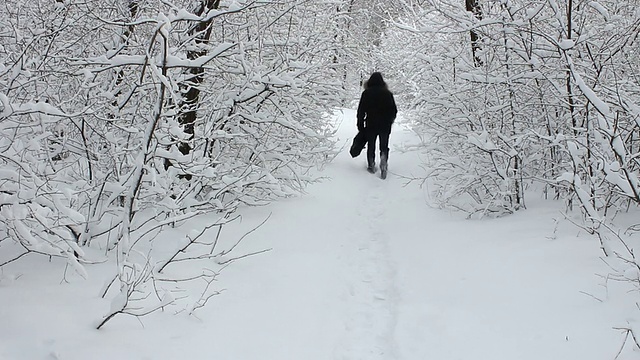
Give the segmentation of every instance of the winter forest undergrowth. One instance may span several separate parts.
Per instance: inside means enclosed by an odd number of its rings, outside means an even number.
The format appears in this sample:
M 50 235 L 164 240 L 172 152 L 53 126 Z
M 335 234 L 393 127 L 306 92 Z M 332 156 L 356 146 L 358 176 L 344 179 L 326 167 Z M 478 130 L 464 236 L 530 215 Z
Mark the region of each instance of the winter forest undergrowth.
M 21 281 L 5 270 L 25 263 L 60 264 L 56 280 L 43 273 L 53 283 L 81 277 L 90 283 L 92 268 L 108 264 L 113 270 L 97 294 L 111 303 L 109 311 L 96 310 L 93 328 L 104 329 L 115 318 L 139 318 L 168 309 L 194 316 L 220 294 L 219 277 L 230 265 L 269 253 L 271 248 L 243 248 L 270 220 L 269 215 L 250 225 L 241 224 L 243 212 L 304 194 L 310 185 L 325 181 L 322 171 L 344 153 L 344 137 L 337 136 L 336 110 L 355 107 L 364 80 L 374 71 L 381 71 L 395 95 L 404 125 L 419 139 L 411 147 L 422 170 L 404 178 L 421 198 L 426 190 L 429 206 L 466 216 L 470 222 L 524 217 L 541 200 L 560 205 L 559 219 L 596 244 L 609 270 L 608 280 L 628 285 L 628 297 L 636 301 L 640 287 L 640 264 L 633 250 L 638 248 L 640 189 L 640 1 L 530 0 L 417 0 L 387 1 L 335 0 L 237 1 L 215 0 L 4 0 L 0 14 L 0 287 Z M 640 328 L 631 321 L 621 328 L 623 343 L 640 351 Z

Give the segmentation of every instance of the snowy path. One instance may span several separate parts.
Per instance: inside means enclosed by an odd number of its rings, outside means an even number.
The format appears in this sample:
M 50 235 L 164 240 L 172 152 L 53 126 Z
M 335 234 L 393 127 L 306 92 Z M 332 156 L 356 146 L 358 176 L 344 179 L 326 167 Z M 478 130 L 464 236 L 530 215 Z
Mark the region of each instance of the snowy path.
M 397 319 L 397 291 L 395 287 L 395 266 L 389 257 L 390 228 L 385 208 L 387 197 L 379 183 L 371 187 L 362 187 L 356 192 L 356 196 L 352 199 L 357 205 L 352 205 L 354 212 L 348 239 L 352 239 L 352 243 L 346 244 L 348 262 L 350 266 L 347 299 L 349 314 L 346 321 L 346 335 L 337 351 L 336 358 L 357 360 L 362 359 L 396 359 L 395 330 Z
M 608 359 L 617 349 L 620 338 L 609 323 L 616 316 L 580 291 L 602 296 L 604 292 L 593 273 L 603 271 L 596 242 L 570 237 L 554 239 L 554 220 L 558 209 L 542 207 L 533 218 L 530 212 L 496 220 L 467 221 L 459 214 L 451 214 L 426 207 L 424 191 L 415 183 L 407 185 L 403 177 L 421 174 L 419 154 L 397 151 L 417 141 L 414 134 L 398 125 L 391 136 L 390 177 L 384 181 L 366 172 L 364 155 L 352 160 L 345 149 L 323 173 L 331 180 L 310 187 L 308 196 L 275 205 L 274 217 L 264 229 L 266 238 L 274 239 L 275 257 L 288 263 L 274 272 L 262 274 L 272 285 L 265 310 L 279 306 L 284 321 L 292 320 L 278 330 L 286 340 L 278 346 L 269 347 L 268 357 L 232 356 L 228 358 L 357 360 L 366 359 L 509 359 Z M 339 135 L 349 145 L 353 130 L 354 113 L 347 111 Z M 268 333 L 273 327 L 267 325 L 255 330 L 255 334 Z M 582 255 L 567 263 L 570 254 Z
M 268 359 L 333 359 L 337 360 L 386 359 L 520 359 L 608 359 L 617 349 L 620 338 L 609 323 L 616 316 L 580 291 L 602 296 L 604 292 L 594 274 L 602 269 L 596 242 L 569 237 L 554 239 L 554 220 L 558 209 L 541 207 L 540 214 L 523 213 L 502 219 L 482 221 L 467 221 L 459 214 L 451 214 L 426 207 L 423 190 L 415 183 L 406 186 L 405 176 L 421 174 L 419 154 L 397 151 L 417 141 L 416 135 L 398 125 L 391 136 L 390 177 L 384 181 L 366 172 L 364 155 L 352 160 L 345 149 L 324 172 L 330 180 L 310 187 L 308 196 L 285 204 L 277 204 L 275 212 L 289 225 L 279 244 L 280 259 L 296 259 L 315 266 L 303 269 L 287 268 L 286 273 L 299 271 L 305 276 L 293 282 L 306 285 L 301 289 L 282 283 L 276 287 L 273 303 L 305 294 L 298 303 L 289 304 L 287 311 L 297 312 L 300 306 L 310 312 L 301 335 L 297 326 L 285 330 L 288 343 L 269 355 Z M 346 111 L 339 135 L 348 145 L 353 132 L 353 112 Z M 306 284 L 304 278 L 318 271 L 322 278 Z M 568 263 L 569 254 L 582 254 Z M 278 227 L 278 219 L 273 219 L 271 226 Z M 320 302 L 313 296 L 319 296 L 326 300 Z
M 390 176 L 384 181 L 366 172 L 364 156 L 351 160 L 346 148 L 323 173 L 329 180 L 311 186 L 306 196 L 284 200 L 267 207 L 245 210 L 242 225 L 245 231 L 271 214 L 271 219 L 242 245 L 248 251 L 272 247 L 274 251 L 236 263 L 221 277 L 220 286 L 229 289 L 199 313 L 197 318 L 158 313 L 143 320 L 144 328 L 135 319 L 121 318 L 99 332 L 90 327 L 105 305 L 97 298 L 101 281 L 58 285 L 60 269 L 51 264 L 23 265 L 13 271 L 25 275 L 14 284 L 0 285 L 0 360 L 58 359 L 63 360 L 98 359 L 345 360 L 467 360 L 613 359 L 622 338 L 613 328 L 626 310 L 615 310 L 617 304 L 599 303 L 581 291 L 606 300 L 607 293 L 594 274 L 605 273 L 596 241 L 554 232 L 557 210 L 544 204 L 506 218 L 482 221 L 464 221 L 461 215 L 434 210 L 425 205 L 424 192 L 414 183 L 407 185 L 401 175 L 420 175 L 419 155 L 414 152 L 403 153 L 397 149 L 416 142 L 415 135 L 397 126 L 391 136 Z M 339 135 L 343 142 L 349 142 L 353 132 L 354 112 L 346 111 Z M 42 277 L 32 269 L 49 272 L 44 287 L 28 281 Z M 42 300 L 43 291 L 47 292 L 47 301 Z

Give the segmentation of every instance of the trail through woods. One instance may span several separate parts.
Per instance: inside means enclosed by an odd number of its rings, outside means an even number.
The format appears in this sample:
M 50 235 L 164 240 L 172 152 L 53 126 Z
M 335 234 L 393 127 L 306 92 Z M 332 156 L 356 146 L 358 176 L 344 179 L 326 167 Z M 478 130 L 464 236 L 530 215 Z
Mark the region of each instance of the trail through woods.
M 500 360 L 613 359 L 624 338 L 612 327 L 625 325 L 626 304 L 619 304 L 597 274 L 606 275 L 608 270 L 601 261 L 597 241 L 582 235 L 570 226 L 557 226 L 558 204 L 547 201 L 531 201 L 528 210 L 501 219 L 465 220 L 463 215 L 427 207 L 427 189 L 406 179 L 424 173 L 420 160 L 425 154 L 409 150 L 419 139 L 399 121 L 392 132 L 388 179 L 384 180 L 365 171 L 365 155 L 351 160 L 346 147 L 322 173 L 326 180 L 309 187 L 307 195 L 244 211 L 241 226 L 252 227 L 271 213 L 269 220 L 242 244 L 244 251 L 272 248 L 268 253 L 243 260 L 228 268 L 219 281 L 220 288 L 228 289 L 195 315 L 156 313 L 140 320 L 121 317 L 99 331 L 93 329 L 94 320 L 108 309 L 108 302 L 97 297 L 109 270 L 98 266 L 90 269 L 89 280 L 73 279 L 60 285 L 61 264 L 30 258 L 4 270 L 0 284 L 0 359 L 184 359 L 273 360 L 480 359 Z M 348 146 L 355 131 L 355 112 L 346 109 L 338 118 L 340 142 Z M 619 359 L 631 358 L 638 353 L 627 349 Z

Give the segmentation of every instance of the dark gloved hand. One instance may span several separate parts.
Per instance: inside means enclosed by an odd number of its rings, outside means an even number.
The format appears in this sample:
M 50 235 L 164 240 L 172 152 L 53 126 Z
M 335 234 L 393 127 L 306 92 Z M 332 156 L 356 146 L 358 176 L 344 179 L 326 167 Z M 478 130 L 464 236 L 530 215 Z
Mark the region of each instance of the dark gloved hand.
M 362 132 L 363 130 L 364 132 L 365 126 L 364 128 L 364 123 L 360 122 L 359 121 L 357 125 L 358 131 Z

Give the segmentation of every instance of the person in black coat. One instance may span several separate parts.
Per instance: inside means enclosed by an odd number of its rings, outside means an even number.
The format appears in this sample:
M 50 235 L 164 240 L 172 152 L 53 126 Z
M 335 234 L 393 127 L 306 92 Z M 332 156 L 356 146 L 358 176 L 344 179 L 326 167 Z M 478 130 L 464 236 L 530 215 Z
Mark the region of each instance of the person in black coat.
M 357 126 L 359 131 L 365 131 L 367 138 L 367 159 L 368 165 L 367 170 L 372 173 L 375 173 L 375 146 L 378 137 L 380 140 L 379 146 L 380 152 L 380 165 L 382 177 L 386 177 L 389 148 L 388 146 L 391 127 L 396 117 L 397 109 L 393 95 L 388 89 L 386 84 L 383 79 L 381 73 L 375 71 L 365 84 L 365 89 L 361 96 L 357 112 Z

